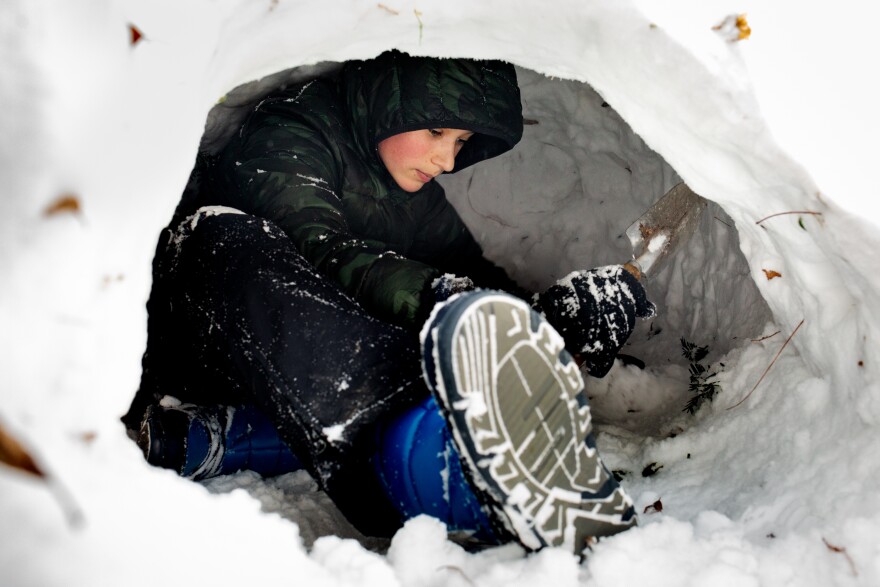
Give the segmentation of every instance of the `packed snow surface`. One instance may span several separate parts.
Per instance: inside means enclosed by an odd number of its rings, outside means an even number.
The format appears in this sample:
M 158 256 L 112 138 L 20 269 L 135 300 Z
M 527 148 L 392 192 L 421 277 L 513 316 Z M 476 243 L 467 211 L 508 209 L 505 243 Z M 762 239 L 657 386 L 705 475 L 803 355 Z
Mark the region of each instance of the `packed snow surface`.
M 822 12 L 803 3 L 713 0 L 401 1 L 233 0 L 64 2 L 10 0 L 0 6 L 0 156 L 5 206 L 0 221 L 0 363 L 3 375 L 0 428 L 32 454 L 45 478 L 0 464 L 0 582 L 9 586 L 267 584 L 366 586 L 880 585 L 880 314 L 880 224 L 877 220 L 876 138 L 880 132 L 880 90 L 872 84 L 878 47 L 876 6 L 845 0 Z M 526 123 L 524 141 L 505 156 L 443 179 L 451 199 L 492 257 L 525 286 L 539 290 L 574 270 L 625 262 L 632 257 L 624 229 L 669 188 L 681 180 L 711 202 L 694 237 L 646 287 L 659 315 L 641 323 L 614 369 L 604 380 L 588 380 L 601 452 L 637 504 L 640 526 L 598 543 L 583 561 L 557 548 L 529 554 L 514 544 L 470 554 L 450 540 L 437 520 L 414 518 L 388 543 L 358 536 L 303 472 L 265 481 L 247 472 L 198 484 L 146 464 L 118 421 L 138 385 L 154 242 L 178 201 L 199 147 L 216 147 L 249 104 L 284 80 L 301 79 L 347 59 L 369 58 L 391 47 L 423 55 L 504 58 L 518 65 Z M 710 350 L 701 362 L 720 390 L 713 401 L 688 415 L 690 363 L 681 356 L 681 339 Z

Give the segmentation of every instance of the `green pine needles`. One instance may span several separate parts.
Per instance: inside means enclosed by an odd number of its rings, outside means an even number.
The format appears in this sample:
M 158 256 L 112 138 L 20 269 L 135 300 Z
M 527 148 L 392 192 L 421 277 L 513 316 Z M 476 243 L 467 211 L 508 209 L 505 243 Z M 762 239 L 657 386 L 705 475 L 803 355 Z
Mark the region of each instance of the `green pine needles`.
M 689 379 L 688 390 L 693 394 L 683 411 L 693 414 L 707 401 L 712 401 L 714 397 L 721 389 L 719 383 L 712 379 L 717 375 L 717 371 L 710 371 L 710 367 L 701 363 L 709 353 L 708 346 L 699 346 L 682 338 L 681 339 L 682 354 L 689 362 Z

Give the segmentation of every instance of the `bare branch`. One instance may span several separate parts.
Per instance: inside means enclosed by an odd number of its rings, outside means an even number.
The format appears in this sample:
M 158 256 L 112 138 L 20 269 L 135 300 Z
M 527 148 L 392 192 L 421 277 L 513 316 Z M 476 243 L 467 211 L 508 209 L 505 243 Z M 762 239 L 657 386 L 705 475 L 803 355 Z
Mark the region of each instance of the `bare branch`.
M 771 334 L 755 339 L 751 339 L 751 342 L 756 343 L 770 338 L 780 333 L 782 331 L 778 330 L 777 331 Z
M 744 398 L 726 410 L 730 410 L 738 406 L 748 399 L 761 382 L 778 359 L 780 355 L 804 322 L 803 318 L 785 342 L 783 344 L 773 359 L 754 386 Z
M 806 210 L 808 211 L 789 211 L 772 214 L 761 219 L 755 222 L 759 225 L 766 220 L 774 217 L 783 215 L 800 214 L 806 214 L 818 216 L 822 216 L 821 212 Z

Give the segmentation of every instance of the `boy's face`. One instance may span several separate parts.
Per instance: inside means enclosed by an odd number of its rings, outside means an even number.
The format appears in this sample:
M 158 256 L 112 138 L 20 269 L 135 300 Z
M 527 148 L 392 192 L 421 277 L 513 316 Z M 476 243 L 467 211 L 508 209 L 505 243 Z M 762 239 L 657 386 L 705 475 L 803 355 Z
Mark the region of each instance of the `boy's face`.
M 408 192 L 416 192 L 441 173 L 453 171 L 455 157 L 465 143 L 474 133 L 466 130 L 441 128 L 405 132 L 392 136 L 378 143 L 379 156 L 386 168 L 400 188 Z

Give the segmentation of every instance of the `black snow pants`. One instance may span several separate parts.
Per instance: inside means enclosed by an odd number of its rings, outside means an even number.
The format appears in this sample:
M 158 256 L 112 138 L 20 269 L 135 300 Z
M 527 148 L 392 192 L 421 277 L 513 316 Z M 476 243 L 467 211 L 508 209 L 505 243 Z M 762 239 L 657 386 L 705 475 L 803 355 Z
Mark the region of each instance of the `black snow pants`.
M 302 258 L 289 238 L 273 223 L 226 208 L 204 208 L 177 226 L 166 228 L 161 234 L 153 266 L 153 286 L 148 305 L 148 339 L 140 387 L 124 422 L 130 430 L 137 430 L 146 408 L 168 394 L 188 403 L 208 405 L 256 405 L 275 423 L 280 435 L 349 520 L 365 535 L 389 536 L 400 526 L 400 518 L 378 485 L 371 461 L 375 450 L 375 424 L 421 401 L 429 394 L 421 378 L 417 336 L 371 316 Z

